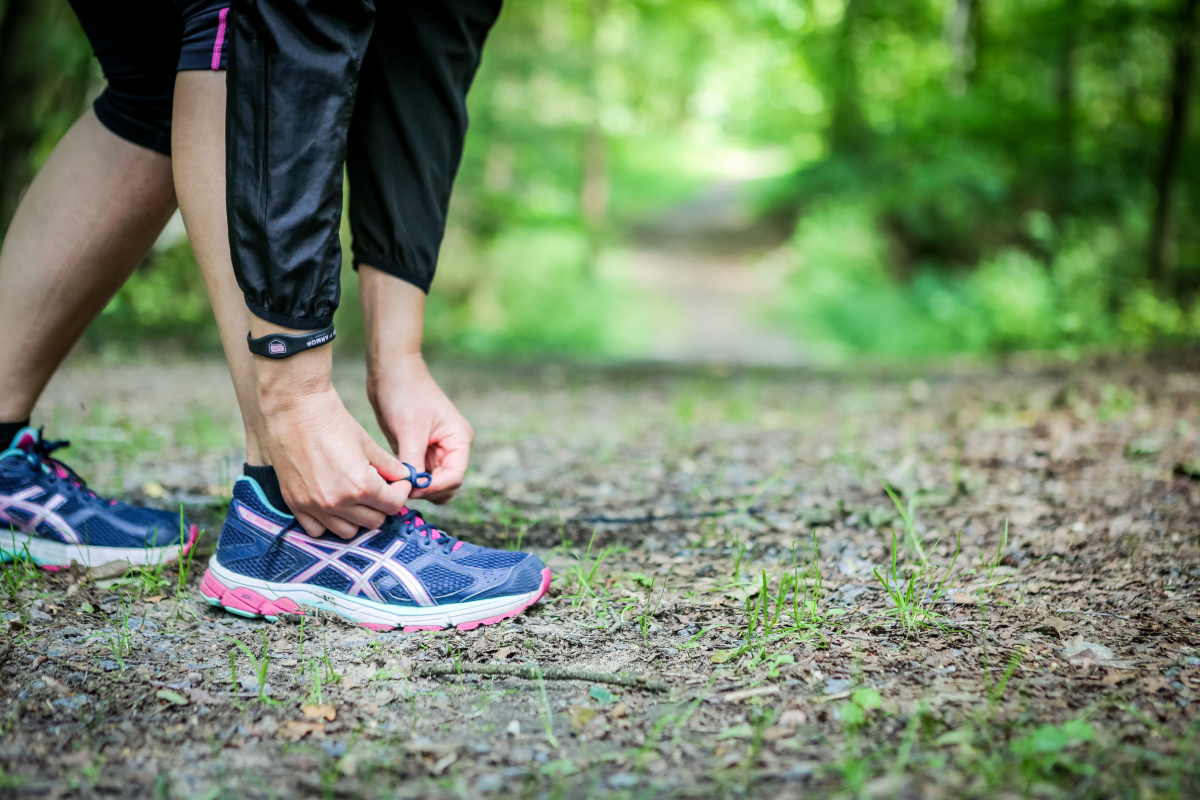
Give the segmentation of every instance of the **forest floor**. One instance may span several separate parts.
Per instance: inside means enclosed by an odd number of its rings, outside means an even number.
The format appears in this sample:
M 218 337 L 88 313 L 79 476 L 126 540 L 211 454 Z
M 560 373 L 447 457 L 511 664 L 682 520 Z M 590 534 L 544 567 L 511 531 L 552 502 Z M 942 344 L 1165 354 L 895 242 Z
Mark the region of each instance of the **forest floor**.
M 467 632 L 380 633 L 313 616 L 273 624 L 237 618 L 203 603 L 197 589 L 240 463 L 236 405 L 222 364 L 179 362 L 68 368 L 54 382 L 38 414 L 52 437 L 74 440 L 65 458 L 101 492 L 187 512 L 205 531 L 192 561 L 124 576 L 9 566 L 0 575 L 0 797 L 795 797 L 812 794 L 861 797 L 1194 797 L 1200 795 L 1200 431 L 1200 362 L 1182 358 L 946 367 L 910 373 L 435 363 L 434 371 L 478 430 L 472 470 L 460 496 L 430 515 L 451 533 L 482 544 L 530 549 L 546 559 L 555 574 L 548 596 L 517 619 Z M 496 663 L 649 677 L 666 685 L 659 692 L 597 681 L 485 676 L 471 670 Z M 368 421 L 361 368 L 344 368 L 335 377 L 353 412 Z

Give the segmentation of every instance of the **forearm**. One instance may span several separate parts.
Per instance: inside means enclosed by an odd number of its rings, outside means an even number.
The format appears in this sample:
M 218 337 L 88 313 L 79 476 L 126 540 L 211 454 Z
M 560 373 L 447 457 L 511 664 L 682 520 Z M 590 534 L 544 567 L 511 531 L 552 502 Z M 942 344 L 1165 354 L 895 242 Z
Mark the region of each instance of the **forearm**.
M 367 343 L 368 391 L 374 392 L 382 375 L 402 360 L 421 357 L 426 296 L 422 290 L 411 284 L 370 266 L 362 265 L 359 270 L 361 299 Z

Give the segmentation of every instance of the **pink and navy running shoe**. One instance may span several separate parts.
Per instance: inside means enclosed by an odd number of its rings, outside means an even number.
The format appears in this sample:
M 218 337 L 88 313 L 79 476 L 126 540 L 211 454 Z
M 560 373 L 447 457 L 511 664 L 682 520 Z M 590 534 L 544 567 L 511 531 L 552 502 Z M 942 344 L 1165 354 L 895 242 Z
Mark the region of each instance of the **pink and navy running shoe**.
M 131 565 L 154 565 L 169 562 L 189 552 L 199 531 L 178 513 L 137 507 L 97 496 L 72 469 L 50 455 L 70 443 L 44 440 L 39 430 L 27 427 L 18 432 L 7 449 L 0 453 L 0 561 L 27 558 L 48 570 L 69 566 L 73 562 L 89 567 L 122 560 Z
M 362 529 L 353 539 L 342 539 L 328 532 L 318 539 L 307 534 L 292 516 L 273 507 L 255 480 L 242 476 L 235 484 L 232 502 L 215 552 L 200 586 L 207 602 L 240 616 L 275 620 L 280 613 L 303 613 L 305 607 L 329 611 L 374 630 L 439 630 L 453 626 L 465 631 L 516 616 L 543 596 L 550 584 L 550 571 L 540 559 L 529 553 L 496 550 L 465 543 L 431 526 L 414 511 L 405 509 L 401 515 L 388 517 L 381 529 Z

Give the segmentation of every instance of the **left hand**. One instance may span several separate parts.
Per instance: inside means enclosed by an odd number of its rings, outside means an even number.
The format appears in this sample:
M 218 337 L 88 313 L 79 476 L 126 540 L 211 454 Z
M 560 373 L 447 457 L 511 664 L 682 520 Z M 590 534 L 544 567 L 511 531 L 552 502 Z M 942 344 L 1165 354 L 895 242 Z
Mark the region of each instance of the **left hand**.
M 474 430 L 433 379 L 420 353 L 411 353 L 371 364 L 368 380 L 368 396 L 375 411 L 378 423 L 399 459 L 431 474 L 431 484 L 426 488 L 412 490 L 410 497 L 440 504 L 449 500 L 465 479 Z

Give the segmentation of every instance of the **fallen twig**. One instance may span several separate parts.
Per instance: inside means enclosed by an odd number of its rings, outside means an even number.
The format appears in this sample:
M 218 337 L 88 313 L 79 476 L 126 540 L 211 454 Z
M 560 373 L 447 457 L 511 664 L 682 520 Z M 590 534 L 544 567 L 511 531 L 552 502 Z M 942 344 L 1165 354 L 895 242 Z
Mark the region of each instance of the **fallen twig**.
M 548 680 L 574 680 L 639 688 L 655 692 L 666 692 L 670 687 L 664 682 L 640 676 L 555 667 L 543 667 L 541 671 L 541 677 Z M 417 664 L 412 668 L 415 675 L 427 677 L 466 674 L 470 674 L 517 677 L 532 680 L 538 680 L 538 670 L 533 664 L 464 664 L 460 665 L 438 664 Z
M 1095 616 L 1112 617 L 1128 621 L 1130 618 L 1123 616 L 1105 612 L 1098 612 L 1077 610 L 1061 609 L 1056 609 L 1054 613 L 1060 613 L 1077 614 Z

